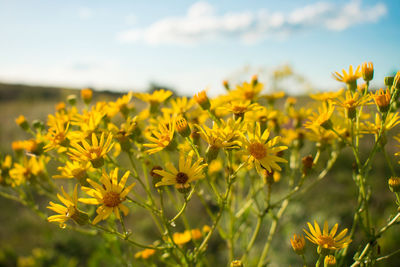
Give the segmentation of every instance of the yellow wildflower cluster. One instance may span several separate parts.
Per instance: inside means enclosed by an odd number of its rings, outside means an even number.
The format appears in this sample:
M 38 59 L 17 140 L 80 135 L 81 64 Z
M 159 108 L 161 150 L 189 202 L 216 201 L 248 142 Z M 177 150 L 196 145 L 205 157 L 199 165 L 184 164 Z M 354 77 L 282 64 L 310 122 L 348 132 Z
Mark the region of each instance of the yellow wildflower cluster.
M 131 258 L 146 261 L 150 256 L 158 266 L 213 266 L 207 262 L 206 252 L 209 247 L 226 247 L 228 262 L 248 266 L 264 266 L 277 226 L 293 197 L 305 191 L 324 178 L 333 166 L 341 150 L 348 148 L 354 154 L 353 180 L 359 190 L 355 199 L 358 203 L 351 233 L 347 236 L 347 228 L 337 235 L 338 223 L 330 231 L 325 221 L 322 232 L 317 222 L 308 225 L 309 230 L 304 230 L 307 239 L 316 245 L 319 257 L 317 265 L 333 266 L 346 259 L 347 248 L 351 243 L 359 224 L 368 240 L 364 253 L 358 253 L 354 259 L 360 264 L 376 261 L 370 247 L 395 221 L 391 221 L 377 232 L 368 212 L 368 206 L 371 196 L 367 178 L 372 166 L 375 154 L 382 152 L 390 162 L 385 146 L 391 136 L 386 134 L 400 123 L 400 116 L 397 111 L 400 92 L 400 73 L 390 79 L 385 79 L 387 88 L 369 92 L 374 71 L 372 62 L 364 65 L 333 73 L 335 79 L 346 84 L 347 88 L 336 91 L 311 94 L 312 101 L 305 101 L 305 97 L 285 96 L 284 92 L 267 91 L 267 87 L 254 75 L 250 81 L 234 85 L 224 81 L 226 93 L 216 97 L 209 97 L 204 89 L 191 98 L 175 96 L 171 91 L 161 89 L 146 93 L 130 92 L 112 101 L 95 101 L 96 93 L 89 89 L 80 90 L 81 101 L 75 96 L 69 96 L 67 102 L 57 103 L 55 112 L 48 115 L 46 123 L 36 121 L 31 124 L 24 116 L 17 117 L 16 122 L 30 137 L 25 140 L 15 141 L 12 145 L 14 156 L 0 157 L 0 181 L 2 195 L 18 200 L 41 214 L 34 199 L 24 191 L 31 187 L 46 196 L 53 196 L 47 208 L 56 213 L 49 215 L 47 221 L 58 223 L 62 228 L 69 227 L 85 231 L 104 232 L 140 249 Z M 146 222 L 154 226 L 151 245 L 143 244 L 141 240 L 146 240 L 136 228 L 147 211 Z M 301 256 L 306 266 L 304 235 L 294 235 L 291 244 L 295 252 Z M 392 177 L 385 182 L 398 197 L 400 182 L 392 168 Z M 375 140 L 367 157 L 361 156 L 360 143 L 370 139 Z M 280 79 L 292 74 L 291 68 L 285 68 L 273 75 Z M 256 255 L 254 247 L 261 242 L 264 248 L 260 255 Z M 365 85 L 358 86 L 357 81 L 363 77 Z M 269 229 L 268 237 L 262 234 L 268 225 Z

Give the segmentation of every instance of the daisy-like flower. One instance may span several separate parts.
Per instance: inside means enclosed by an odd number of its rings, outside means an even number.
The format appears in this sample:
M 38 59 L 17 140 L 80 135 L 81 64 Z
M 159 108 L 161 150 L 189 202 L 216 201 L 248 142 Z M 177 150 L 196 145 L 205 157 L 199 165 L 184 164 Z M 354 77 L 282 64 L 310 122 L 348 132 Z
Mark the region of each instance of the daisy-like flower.
M 190 188 L 190 183 L 197 180 L 204 178 L 204 174 L 202 170 L 208 165 L 206 164 L 202 164 L 203 160 L 202 158 L 198 159 L 193 165 L 192 162 L 192 152 L 187 155 L 181 153 L 179 159 L 179 169 L 176 169 L 172 163 L 168 162 L 165 164 L 166 170 L 154 170 L 154 172 L 162 177 L 160 182 L 156 183 L 156 187 L 167 185 L 175 185 L 176 188 L 182 190 Z
M 62 193 L 64 195 L 57 194 L 58 199 L 65 205 L 62 205 L 51 202 L 49 204 L 51 205 L 46 208 L 54 211 L 59 215 L 53 215 L 47 218 L 49 222 L 58 222 L 61 228 L 65 228 L 66 226 L 65 222 L 71 219 L 80 225 L 86 224 L 88 220 L 88 215 L 79 210 L 77 206 L 78 196 L 77 185 L 75 185 L 72 197 L 64 191 L 63 187 L 61 187 Z
M 52 177 L 56 179 L 63 178 L 70 179 L 74 178 L 81 182 L 84 182 L 87 176 L 87 172 L 91 167 L 91 163 L 89 162 L 67 161 L 65 166 L 61 167 L 59 167 L 56 169 L 62 173 L 59 175 L 55 175 Z
M 100 220 L 106 220 L 113 212 L 117 218 L 121 220 L 120 212 L 121 210 L 126 217 L 130 210 L 124 205 L 122 203 L 135 184 L 133 182 L 130 186 L 125 187 L 126 182 L 130 174 L 129 170 L 124 174 L 118 183 L 118 168 L 116 168 L 108 175 L 104 170 L 100 181 L 101 185 L 90 179 L 87 179 L 88 182 L 94 189 L 87 187 L 82 187 L 83 191 L 93 198 L 80 198 L 79 201 L 83 203 L 95 205 L 102 205 L 97 208 L 96 213 L 98 214 L 94 220 L 93 219 L 93 224 L 97 224 Z
M 334 225 L 330 232 L 329 231 L 328 225 L 327 221 L 325 221 L 322 233 L 317 221 L 314 221 L 314 227 L 309 223 L 307 223 L 310 231 L 309 233 L 306 229 L 303 229 L 306 234 L 306 238 L 313 243 L 319 246 L 320 249 L 335 250 L 341 249 L 347 247 L 351 241 L 350 236 L 346 236 L 348 230 L 347 228 L 343 230 L 335 237 L 338 229 L 338 224 Z
M 135 93 L 134 96 L 139 99 L 150 104 L 150 111 L 153 113 L 158 111 L 158 105 L 166 100 L 173 94 L 172 92 L 167 90 L 161 89 L 162 90 L 157 90 L 150 94 L 148 93 Z
M 45 169 L 44 163 L 42 158 L 36 157 L 32 157 L 28 160 L 29 159 L 25 157 L 22 164 L 16 163 L 15 162 L 14 166 L 9 172 L 11 180 L 11 185 L 14 187 L 22 184 L 29 180 L 33 177 L 38 175 L 44 171 Z
M 68 143 L 68 141 L 67 137 L 69 126 L 69 121 L 65 126 L 65 123 L 61 121 L 56 121 L 55 125 L 54 126 L 49 128 L 46 137 L 45 137 L 49 142 L 44 148 L 45 151 L 49 151 L 56 148 L 60 149 L 59 152 L 63 152 L 67 150 L 66 149 L 65 147 Z
M 276 163 L 282 162 L 286 162 L 288 161 L 278 156 L 277 157 L 277 153 L 287 149 L 287 146 L 274 146 L 279 142 L 281 138 L 280 136 L 277 136 L 272 139 L 268 141 L 270 131 L 267 129 L 261 134 L 260 124 L 257 122 L 255 126 L 249 125 L 248 128 L 248 137 L 243 137 L 243 144 L 245 149 L 244 154 L 248 156 L 247 162 L 252 166 L 254 163 L 256 170 L 261 174 L 264 167 L 267 171 L 271 172 L 275 170 L 281 171 L 281 167 Z
M 243 117 L 246 112 L 253 111 L 261 109 L 261 106 L 257 103 L 253 103 L 249 100 L 244 101 L 240 100 L 236 100 L 238 101 L 232 101 L 228 103 L 224 106 L 219 109 L 224 109 L 228 111 L 234 115 L 236 119 L 239 118 L 243 118 Z
M 84 111 L 83 115 L 79 114 L 75 114 L 75 115 L 72 120 L 71 124 L 74 125 L 78 126 L 80 128 L 80 132 L 76 132 L 76 134 L 72 137 L 70 138 L 74 139 L 78 139 L 83 137 L 82 136 L 86 138 L 96 131 L 105 116 L 105 112 L 107 104 L 104 102 L 99 102 L 89 111 Z
M 104 163 L 104 158 L 111 149 L 115 143 L 111 143 L 113 137 L 110 133 L 105 141 L 104 133 L 103 131 L 100 138 L 100 143 L 98 140 L 95 133 L 92 133 L 92 144 L 90 145 L 85 139 L 81 139 L 80 144 L 76 141 L 71 143 L 72 148 L 70 148 L 68 154 L 72 160 L 80 162 L 83 161 L 90 161 L 94 168 L 100 168 Z
M 339 90 L 334 92 L 324 92 L 312 94 L 308 95 L 313 99 L 319 101 L 327 101 L 332 100 L 336 98 L 337 98 L 343 94 L 344 90 L 343 88 Z
M 120 112 L 125 116 L 128 114 L 129 110 L 133 108 L 133 104 L 130 103 L 131 100 L 134 93 L 130 92 L 128 94 L 124 95 L 120 98 L 119 98 L 114 102 L 109 102 L 108 105 L 107 113 L 109 117 L 113 117 L 119 112 Z
M 361 131 L 362 133 L 373 134 L 375 135 L 375 140 L 377 139 L 381 128 L 381 121 L 382 121 L 381 117 L 379 113 L 376 113 L 375 118 L 375 122 L 368 122 L 368 120 L 365 124 L 361 124 Z M 400 123 L 400 117 L 398 112 L 394 113 L 389 113 L 383 126 L 383 132 L 387 132 L 388 131 Z
M 334 109 L 334 107 L 330 101 L 329 104 L 318 108 L 318 113 L 314 112 L 306 123 L 304 124 L 305 128 L 313 129 L 319 129 L 317 128 L 322 127 L 325 129 L 329 129 L 332 127 L 332 123 L 330 119 L 333 113 Z
M 147 147 L 151 149 L 146 150 L 146 153 L 151 154 L 157 153 L 165 148 L 172 142 L 174 134 L 175 124 L 172 120 L 171 118 L 168 123 L 169 124 L 166 124 L 162 123 L 158 124 L 158 129 L 151 130 L 150 133 L 145 134 L 145 138 L 151 142 L 153 143 L 143 144 L 144 147 Z
M 239 85 L 237 85 L 235 90 L 230 91 L 230 95 L 232 99 L 243 100 L 255 100 L 263 89 L 264 87 L 263 83 L 257 82 L 258 83 L 250 82 L 252 83 L 244 82 L 243 84 Z
M 339 106 L 343 107 L 346 111 L 346 117 L 351 118 L 355 118 L 356 114 L 356 108 L 360 106 L 365 105 L 370 99 L 371 98 L 367 95 L 363 96 L 360 96 L 359 92 L 357 92 L 352 95 L 350 91 L 346 91 L 345 97 L 340 97 L 336 99 L 333 100 L 334 103 Z
M 360 68 L 358 65 L 354 72 L 353 70 L 353 66 L 351 65 L 350 64 L 348 73 L 343 69 L 341 74 L 338 72 L 334 72 L 332 75 L 335 80 L 346 83 L 348 87 L 351 91 L 354 91 L 357 87 L 357 79 L 359 79 L 362 75 Z

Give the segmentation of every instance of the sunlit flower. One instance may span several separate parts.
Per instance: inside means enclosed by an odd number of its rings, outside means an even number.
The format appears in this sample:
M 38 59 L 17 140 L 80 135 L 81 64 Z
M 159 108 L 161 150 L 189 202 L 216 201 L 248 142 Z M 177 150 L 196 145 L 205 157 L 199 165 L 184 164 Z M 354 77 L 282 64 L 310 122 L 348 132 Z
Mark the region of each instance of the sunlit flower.
M 235 90 L 230 91 L 230 95 L 232 99 L 241 100 L 255 100 L 263 89 L 264 87 L 263 83 L 258 82 L 256 83 L 253 82 L 249 83 L 245 82 L 240 85 L 237 85 Z
M 88 215 L 79 210 L 77 206 L 78 196 L 77 185 L 75 185 L 72 197 L 65 192 L 63 187 L 61 187 L 62 195 L 57 193 L 58 198 L 64 205 L 57 204 L 53 202 L 48 203 L 51 205 L 47 207 L 60 215 L 53 215 L 48 217 L 48 222 L 56 222 L 60 224 L 60 227 L 65 228 L 66 226 L 65 222 L 71 219 L 80 225 L 86 224 L 88 220 Z
M 123 176 L 118 183 L 118 168 L 116 168 L 108 175 L 104 170 L 100 181 L 101 185 L 91 179 L 87 179 L 88 182 L 94 189 L 87 187 L 82 187 L 83 191 L 93 198 L 80 198 L 79 201 L 83 203 L 95 205 L 101 205 L 96 209 L 97 217 L 93 220 L 93 224 L 97 224 L 100 220 L 106 220 L 113 212 L 117 218 L 121 220 L 120 212 L 121 210 L 126 217 L 129 213 L 129 209 L 121 203 L 125 200 L 127 195 L 131 190 L 136 183 L 132 183 L 130 186 L 125 187 L 126 182 L 131 172 L 127 171 Z
M 355 118 L 356 114 L 356 108 L 360 106 L 365 105 L 370 99 L 369 95 L 362 96 L 357 92 L 356 91 L 353 95 L 350 91 L 346 91 L 345 96 L 346 97 L 337 97 L 339 98 L 332 100 L 335 104 L 344 108 L 346 112 L 347 117 L 351 118 Z
M 257 103 L 253 103 L 252 104 L 250 100 L 243 101 L 239 100 L 235 101 L 231 101 L 224 106 L 219 109 L 224 109 L 228 111 L 233 114 L 236 118 L 243 118 L 243 117 L 246 112 L 253 111 L 260 109 L 261 109 L 261 106 Z
M 133 108 L 133 104 L 131 103 L 130 102 L 134 93 L 130 92 L 128 94 L 124 95 L 113 102 L 109 102 L 107 110 L 107 113 L 109 117 L 113 117 L 119 112 L 120 112 L 125 116 L 128 114 L 129 110 Z
M 312 99 L 320 101 L 325 101 L 332 100 L 336 98 L 337 98 L 343 94 L 344 90 L 343 88 L 339 90 L 334 92 L 322 92 L 308 95 L 312 98 Z
M 334 225 L 330 232 L 329 231 L 328 224 L 326 220 L 324 224 L 323 231 L 321 232 L 320 228 L 316 221 L 314 221 L 314 227 L 309 223 L 307 223 L 310 231 L 309 233 L 305 228 L 304 231 L 306 234 L 306 238 L 313 243 L 317 245 L 322 249 L 335 250 L 341 249 L 347 247 L 351 241 L 350 236 L 346 236 L 347 232 L 347 228 L 343 230 L 335 237 L 338 228 L 338 224 Z
M 11 178 L 11 185 L 13 186 L 17 186 L 22 184 L 31 179 L 31 178 L 40 174 L 45 170 L 44 163 L 42 159 L 38 157 L 32 157 L 28 160 L 29 159 L 25 157 L 22 164 L 18 163 L 14 163 L 14 167 L 11 169 L 9 173 Z
M 79 143 L 77 142 L 72 142 L 68 154 L 72 160 L 80 162 L 83 161 L 89 161 L 92 163 L 93 167 L 97 168 L 101 167 L 104 163 L 104 158 L 109 151 L 110 151 L 114 144 L 112 142 L 112 134 L 108 134 L 106 141 L 105 138 L 105 133 L 103 132 L 100 138 L 100 143 L 98 140 L 95 133 L 92 133 L 91 144 L 88 143 L 85 139 L 81 139 Z
M 287 146 L 274 146 L 280 141 L 281 137 L 277 136 L 270 140 L 268 140 L 269 134 L 270 136 L 270 132 L 267 128 L 261 135 L 260 123 L 256 123 L 255 128 L 251 125 L 248 126 L 247 135 L 249 136 L 243 138 L 244 154 L 248 156 L 247 162 L 252 166 L 254 164 L 258 172 L 262 174 L 262 168 L 264 168 L 271 173 L 274 170 L 280 171 L 281 167 L 276 163 L 283 162 L 287 162 L 286 160 L 278 156 L 277 157 L 277 153 L 287 149 Z
M 87 88 L 81 90 L 81 97 L 84 101 L 84 102 L 88 104 L 92 100 L 93 92 L 91 89 Z
M 56 169 L 62 173 L 59 175 L 53 175 L 53 178 L 57 179 L 62 178 L 70 179 L 74 178 L 78 180 L 79 181 L 84 181 L 87 177 L 87 171 L 91 168 L 91 164 L 90 162 L 86 162 L 72 161 L 74 162 L 67 161 L 64 167 L 59 167 Z
M 328 129 L 332 127 L 332 123 L 330 120 L 334 110 L 334 107 L 330 101 L 328 105 L 321 105 L 323 106 L 318 108 L 318 113 L 314 112 L 312 116 L 308 119 L 310 120 L 304 124 L 305 128 L 310 128 L 310 129 L 314 128 L 318 129 L 320 127 L 324 127 L 322 128 Z
M 167 185 L 174 185 L 178 189 L 186 189 L 190 187 L 190 183 L 205 177 L 202 169 L 208 165 L 203 163 L 202 157 L 192 164 L 192 154 L 185 155 L 181 153 L 179 159 L 179 165 L 177 170 L 172 163 L 168 162 L 165 164 L 166 170 L 154 170 L 154 174 L 155 173 L 162 176 L 162 180 L 156 184 L 156 187 Z
M 338 72 L 334 72 L 332 75 L 335 80 L 346 83 L 351 91 L 354 91 L 356 88 L 356 82 L 362 75 L 360 68 L 360 66 L 357 66 L 356 70 L 353 72 L 353 66 L 351 65 L 350 64 L 348 73 L 343 69 L 341 74 Z
M 366 124 L 361 124 L 361 133 L 374 134 L 376 140 L 378 136 L 381 129 L 382 119 L 381 120 L 381 115 L 378 113 L 376 113 L 375 118 L 375 122 L 370 122 L 368 121 L 364 123 Z M 394 113 L 389 113 L 386 118 L 385 122 L 383 126 L 383 133 L 388 131 L 399 124 L 400 122 L 400 117 L 398 112 Z
M 49 128 L 46 137 L 45 137 L 49 142 L 44 148 L 45 152 L 53 149 L 64 147 L 64 151 L 65 151 L 69 141 L 68 142 L 67 136 L 69 128 L 69 121 L 65 126 L 65 123 L 61 121 L 57 121 L 54 126 Z
M 191 235 L 190 231 L 184 231 L 183 233 L 179 233 L 179 232 L 173 234 L 173 239 L 174 243 L 178 245 L 182 245 L 187 243 L 191 241 Z
M 336 266 L 336 259 L 334 255 L 326 255 L 324 259 L 324 267 L 332 267 Z
M 151 142 L 153 143 L 142 144 L 145 147 L 151 148 L 147 150 L 146 149 L 146 153 L 151 154 L 157 153 L 167 147 L 172 142 L 174 134 L 175 124 L 172 120 L 171 118 L 169 122 L 166 126 L 164 123 L 162 123 L 158 124 L 158 129 L 155 129 L 145 135 L 145 138 Z
M 211 105 L 208 97 L 205 90 L 202 91 L 194 95 L 193 99 L 202 107 L 202 109 L 206 110 L 210 109 Z

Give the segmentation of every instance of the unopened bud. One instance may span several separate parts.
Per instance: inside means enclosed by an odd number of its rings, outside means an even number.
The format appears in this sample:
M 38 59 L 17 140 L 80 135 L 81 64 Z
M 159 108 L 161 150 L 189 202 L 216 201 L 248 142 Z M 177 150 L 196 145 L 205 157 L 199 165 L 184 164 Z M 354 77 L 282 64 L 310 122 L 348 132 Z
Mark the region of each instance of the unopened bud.
M 86 104 L 89 104 L 91 102 L 93 95 L 93 91 L 91 89 L 87 88 L 86 89 L 82 89 L 81 92 L 81 97 Z
M 400 178 L 398 177 L 391 177 L 388 181 L 388 183 L 389 187 L 392 192 L 399 192 L 400 190 Z

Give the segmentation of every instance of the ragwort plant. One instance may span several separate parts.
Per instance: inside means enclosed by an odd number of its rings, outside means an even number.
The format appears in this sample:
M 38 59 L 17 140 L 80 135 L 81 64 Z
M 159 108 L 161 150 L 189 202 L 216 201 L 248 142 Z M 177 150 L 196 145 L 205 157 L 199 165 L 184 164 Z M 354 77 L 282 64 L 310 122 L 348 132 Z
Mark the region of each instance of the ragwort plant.
M 204 90 L 190 98 L 173 96 L 171 91 L 159 90 L 152 93 L 129 93 L 115 101 L 92 103 L 92 91 L 88 89 L 81 90 L 82 109 L 78 108 L 77 97 L 72 94 L 66 103 L 59 103 L 54 114 L 49 114 L 46 124 L 36 121 L 31 124 L 21 115 L 15 122 L 32 137 L 26 140 L 12 142 L 14 154 L 1 157 L 1 196 L 20 202 L 48 221 L 84 234 L 100 234 L 116 236 L 124 246 L 132 246 L 135 250 L 127 250 L 127 264 L 178 266 L 213 266 L 207 255 L 215 250 L 211 240 L 219 240 L 219 257 L 232 266 L 263 266 L 268 265 L 270 248 L 287 209 L 294 197 L 305 192 L 325 178 L 344 149 L 351 148 L 355 162 L 352 177 L 357 189 L 352 224 L 341 230 L 337 223 L 330 229 L 326 220 L 321 228 L 316 220 L 304 230 L 305 235 L 294 234 L 290 241 L 294 251 L 300 256 L 299 262 L 305 266 L 371 266 L 390 257 L 400 249 L 382 257 L 378 252 L 378 243 L 388 229 L 397 224 L 400 213 L 391 214 L 385 225 L 374 225 L 369 206 L 373 196 L 369 175 L 377 152 L 383 153 L 393 176 L 386 179 L 399 207 L 400 178 L 396 176 L 391 158 L 385 150 L 389 131 L 399 123 L 400 72 L 394 77 L 385 77 L 386 88 L 371 93 L 369 87 L 374 71 L 372 63 L 365 63 L 356 68 L 333 74 L 334 78 L 346 85 L 346 89 L 310 95 L 316 102 L 314 108 L 296 107 L 296 98 L 287 97 L 284 108 L 275 105 L 276 100 L 284 98 L 284 92 L 263 94 L 264 86 L 255 75 L 251 81 L 233 86 L 224 80 L 226 94 L 210 99 Z M 139 234 L 133 222 L 125 219 L 139 210 L 143 210 L 159 237 L 147 243 L 137 238 Z M 373 135 L 375 140 L 365 157 L 360 151 L 360 140 L 366 135 Z M 48 211 L 38 206 L 33 196 L 35 192 L 49 198 Z M 132 97 L 144 102 L 148 105 L 140 111 L 134 108 Z M 189 216 L 194 205 L 204 219 L 199 221 Z M 47 167 L 50 162 L 57 164 L 57 173 L 48 173 Z M 348 262 L 348 246 L 354 246 L 353 263 Z M 314 256 L 304 253 L 307 246 L 315 247 Z M 352 241 L 356 234 L 362 235 L 362 241 L 355 245 Z M 321 163 L 321 154 L 325 154 L 328 159 Z M 275 187 L 277 183 L 284 184 L 283 190 Z M 365 83 L 356 85 L 361 76 Z

